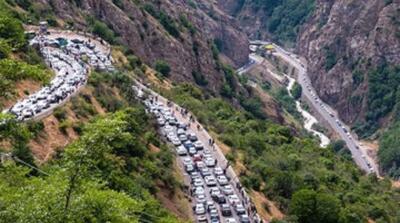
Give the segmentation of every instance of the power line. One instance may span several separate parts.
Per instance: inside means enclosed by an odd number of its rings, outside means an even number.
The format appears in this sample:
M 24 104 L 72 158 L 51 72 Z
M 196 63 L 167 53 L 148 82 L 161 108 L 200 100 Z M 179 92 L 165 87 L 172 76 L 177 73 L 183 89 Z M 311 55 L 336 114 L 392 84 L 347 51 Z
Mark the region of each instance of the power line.
M 51 175 L 42 170 L 24 161 L 16 156 L 9 153 L 0 153 L 0 155 L 4 156 L 8 156 L 9 157 L 15 161 L 20 163 L 31 168 L 32 169 L 34 169 L 43 174 L 47 176 L 49 176 Z
M 38 171 L 43 174 L 45 174 L 45 175 L 49 176 L 51 175 L 47 173 L 42 170 L 39 170 L 41 169 L 35 167 L 28 163 L 27 163 L 24 161 L 15 156 L 12 156 L 12 158 L 16 161 L 21 163 L 29 167 Z

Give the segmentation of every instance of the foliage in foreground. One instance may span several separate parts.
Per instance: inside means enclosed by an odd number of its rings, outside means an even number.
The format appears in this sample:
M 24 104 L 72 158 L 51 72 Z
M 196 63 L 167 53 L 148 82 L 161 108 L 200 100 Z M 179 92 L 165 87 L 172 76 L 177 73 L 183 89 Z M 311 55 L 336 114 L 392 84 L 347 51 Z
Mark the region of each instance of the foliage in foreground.
M 47 83 L 51 75 L 48 71 L 44 70 L 40 65 L 30 65 L 29 62 L 38 62 L 36 52 L 29 47 L 26 40 L 23 27 L 21 21 L 9 10 L 7 5 L 2 1 L 0 1 L 0 76 L 0 99 L 3 97 L 11 97 L 15 90 L 15 83 L 22 80 L 28 79 L 41 82 L 43 84 Z M 9 59 L 12 54 L 18 54 L 21 61 L 16 60 L 14 55 L 13 59 Z
M 146 146 L 150 143 L 157 143 L 154 137 L 148 137 L 155 134 L 153 129 L 148 125 L 150 121 L 142 108 L 129 108 L 94 120 L 85 126 L 81 138 L 70 145 L 57 155 L 56 159 L 43 168 L 50 176 L 39 175 L 39 173 L 11 163 L 0 165 L 0 218 L 0 222 L 176 222 L 178 221 L 162 208 L 152 195 L 157 191 L 156 180 L 169 187 L 172 191 L 176 184 L 171 172 L 173 161 L 173 155 L 162 145 L 160 152 L 150 152 Z M 1 133 L 2 139 L 13 139 L 15 131 L 21 124 L 14 122 L 6 122 L 8 125 L 2 125 Z

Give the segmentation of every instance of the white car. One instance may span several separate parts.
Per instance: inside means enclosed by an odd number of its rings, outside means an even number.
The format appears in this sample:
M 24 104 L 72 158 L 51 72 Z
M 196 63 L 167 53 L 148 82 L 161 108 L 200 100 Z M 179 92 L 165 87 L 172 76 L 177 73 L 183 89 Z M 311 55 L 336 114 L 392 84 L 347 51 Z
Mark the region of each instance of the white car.
M 242 204 L 238 204 L 235 206 L 235 210 L 238 215 L 242 215 L 246 213 L 246 210 Z
M 237 223 L 237 221 L 233 218 L 225 218 L 225 223 Z
M 195 195 L 204 195 L 205 193 L 205 191 L 203 187 L 195 187 L 194 192 Z
M 196 204 L 195 208 L 194 208 L 196 215 L 201 215 L 205 214 L 206 210 L 204 206 L 205 205 L 201 203 L 197 203 L 199 204 Z
M 182 142 L 184 142 L 188 140 L 187 136 L 185 135 L 179 135 L 179 140 Z
M 205 176 L 205 179 L 204 177 L 206 185 L 210 187 L 212 186 L 216 186 L 217 184 L 217 182 L 214 176 Z
M 205 168 L 207 166 L 203 163 L 205 162 L 199 161 L 196 162 L 196 167 L 199 169 Z
M 219 188 L 217 187 L 211 187 L 210 190 L 210 195 L 212 196 L 216 196 L 221 194 L 221 192 Z
M 173 132 L 168 132 L 167 135 L 167 139 L 170 141 L 174 140 L 172 139 L 177 139 L 177 135 Z
M 208 149 L 204 149 L 203 152 L 203 154 L 207 155 L 205 154 L 210 154 L 210 156 L 212 152 Z
M 216 164 L 216 160 L 213 158 L 208 158 L 205 160 L 205 164 L 208 166 L 206 167 L 214 167 Z
M 198 141 L 194 142 L 194 147 L 198 150 L 202 150 L 204 147 L 202 142 Z
M 196 187 L 200 187 L 204 185 L 204 182 L 199 178 L 195 178 L 193 181 L 193 185 Z
M 217 180 L 220 186 L 224 186 L 228 184 L 229 183 L 227 178 L 225 177 L 227 176 L 221 175 L 217 177 Z
M 239 204 L 240 202 L 240 201 L 239 197 L 235 194 L 231 195 L 228 196 L 229 203 L 233 205 L 235 204 Z
M 179 139 L 175 138 L 174 137 L 171 141 L 174 146 L 180 146 L 181 145 L 181 141 Z
M 214 174 L 217 176 L 223 175 L 224 173 L 221 167 L 215 167 L 214 170 Z
M 184 157 L 182 161 L 184 165 L 193 165 L 193 162 L 191 158 L 189 157 L 185 157 L 185 159 Z
M 177 154 L 181 156 L 187 155 L 187 151 L 186 148 L 182 147 L 184 146 L 180 146 L 176 148 Z
M 191 171 L 192 173 L 195 169 L 193 165 L 189 164 L 190 165 L 185 165 L 185 170 L 190 173 Z
M 196 154 L 197 152 L 197 151 L 194 147 L 190 147 L 189 150 L 189 154 L 192 156 Z
M 184 129 L 180 128 L 177 130 L 177 134 L 180 135 L 185 135 L 186 133 L 186 131 Z
M 234 194 L 234 191 L 232 185 L 224 185 L 226 186 L 222 187 L 222 191 L 223 191 L 225 195 L 230 195 Z
M 174 128 L 172 126 L 168 125 L 166 125 L 163 129 L 165 133 L 165 136 L 169 135 L 169 134 L 174 132 Z
M 196 195 L 196 202 L 199 203 L 205 203 L 207 200 L 206 196 L 203 194 L 198 194 L 200 195 Z

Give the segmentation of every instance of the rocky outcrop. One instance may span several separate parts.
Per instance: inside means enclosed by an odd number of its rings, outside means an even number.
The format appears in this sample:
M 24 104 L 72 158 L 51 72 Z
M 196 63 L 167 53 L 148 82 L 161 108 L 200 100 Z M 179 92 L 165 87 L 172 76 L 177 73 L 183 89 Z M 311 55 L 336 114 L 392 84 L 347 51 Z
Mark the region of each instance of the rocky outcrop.
M 236 19 L 237 19 L 240 25 L 244 32 L 248 35 L 250 39 L 264 39 L 262 40 L 270 39 L 271 37 L 267 30 L 266 23 L 268 16 L 265 10 L 261 7 L 257 7 L 253 5 L 253 1 L 239 0 L 218 0 L 218 4 L 219 8 Z
M 84 0 L 76 1 L 54 0 L 39 0 L 43 3 L 51 5 L 57 16 L 66 21 L 74 21 L 74 25 L 82 29 L 86 28 L 85 17 L 92 16 L 104 22 L 118 34 L 120 41 L 148 64 L 154 64 L 156 60 L 161 59 L 166 60 L 172 70 L 170 78 L 174 81 L 179 82 L 189 81 L 194 82 L 193 71 L 202 74 L 208 82 L 207 88 L 213 93 L 218 93 L 223 82 L 223 74 L 218 68 L 212 54 L 211 45 L 216 38 L 225 44 L 219 49 L 230 64 L 237 68 L 248 61 L 248 43 L 247 36 L 239 30 L 234 21 L 220 11 L 209 1 L 198 1 L 189 3 L 183 0 L 147 1 L 135 1 L 121 0 L 117 1 L 107 0 Z M 157 13 L 163 11 L 175 23 L 179 33 L 177 37 L 169 34 L 158 17 L 153 15 L 145 8 L 151 6 Z M 183 17 L 187 18 L 189 25 L 194 27 L 189 29 L 182 21 Z
M 390 65 L 400 64 L 400 2 L 396 0 L 391 1 L 361 0 L 348 1 L 344 0 L 329 1 L 325 0 L 318 0 L 316 10 L 312 18 L 302 29 L 298 38 L 297 49 L 308 61 L 309 75 L 315 88 L 322 99 L 337 108 L 340 115 L 347 123 L 353 123 L 358 120 L 363 120 L 367 109 L 368 76 L 367 71 L 384 62 Z M 357 83 L 352 74 L 357 68 L 361 73 L 361 83 Z

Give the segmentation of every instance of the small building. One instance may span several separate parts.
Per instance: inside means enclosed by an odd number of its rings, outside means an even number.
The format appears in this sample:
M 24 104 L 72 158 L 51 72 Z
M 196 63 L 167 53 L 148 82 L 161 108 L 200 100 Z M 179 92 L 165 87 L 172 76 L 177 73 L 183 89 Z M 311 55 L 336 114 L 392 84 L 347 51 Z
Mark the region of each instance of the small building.
M 264 47 L 266 51 L 271 52 L 275 52 L 275 47 L 271 44 L 266 44 L 268 45 L 264 45 L 266 46 Z
M 39 24 L 39 33 L 44 34 L 46 34 L 48 30 L 48 22 L 46 21 L 41 21 Z

